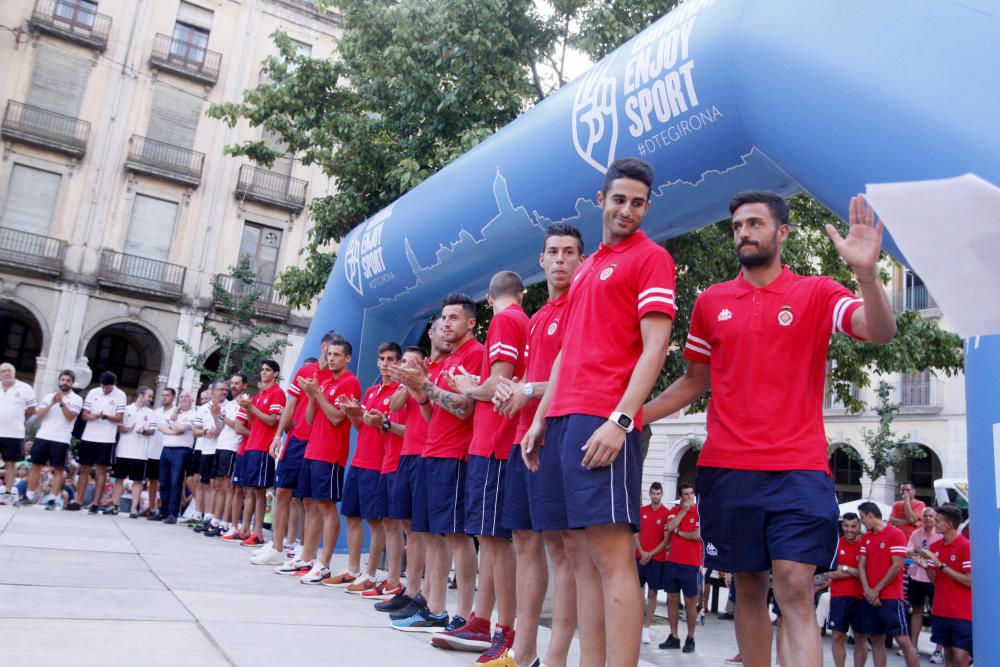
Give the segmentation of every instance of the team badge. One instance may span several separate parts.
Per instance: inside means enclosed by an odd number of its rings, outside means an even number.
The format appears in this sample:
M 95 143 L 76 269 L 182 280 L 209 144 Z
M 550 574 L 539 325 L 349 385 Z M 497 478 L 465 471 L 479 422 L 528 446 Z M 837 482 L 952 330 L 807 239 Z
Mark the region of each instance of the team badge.
M 390 397 L 389 399 L 388 397 L 384 399 L 383 403 L 384 405 L 388 405 L 390 401 Z
M 952 562 L 956 561 L 956 555 L 954 554 L 952 554 L 950 558 L 950 559 Z
M 614 265 L 603 270 L 600 275 L 600 281 L 605 281 L 612 276 L 614 269 Z
M 884 549 L 885 547 L 885 543 L 883 542 L 884 543 L 880 543 L 879 547 L 880 549 Z
M 549 326 L 547 330 L 547 335 L 553 335 L 556 333 L 558 326 L 558 321 L 553 321 Z
M 726 307 L 718 314 L 718 321 L 726 321 L 732 319 L 733 315 Z
M 657 519 L 656 522 L 657 525 L 659 525 L 663 522 L 662 521 L 661 519 Z
M 794 315 L 791 311 L 789 306 L 784 306 L 782 310 L 778 312 L 777 319 L 779 325 L 786 327 L 790 326 L 794 320 Z

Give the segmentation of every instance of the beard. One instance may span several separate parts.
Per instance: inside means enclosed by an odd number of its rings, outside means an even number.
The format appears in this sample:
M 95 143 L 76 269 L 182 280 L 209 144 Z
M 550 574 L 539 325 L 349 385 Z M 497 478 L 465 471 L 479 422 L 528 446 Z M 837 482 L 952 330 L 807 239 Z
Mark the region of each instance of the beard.
M 59 389 L 61 393 L 67 393 L 71 390 L 71 386 L 69 385 L 59 385 Z
M 738 258 L 741 265 L 746 268 L 753 268 L 765 266 L 771 263 L 778 253 L 778 249 L 776 240 L 766 246 L 756 245 L 756 251 L 751 254 L 745 254 L 739 251 L 745 246 L 738 247 Z M 747 243 L 746 247 L 755 247 Z

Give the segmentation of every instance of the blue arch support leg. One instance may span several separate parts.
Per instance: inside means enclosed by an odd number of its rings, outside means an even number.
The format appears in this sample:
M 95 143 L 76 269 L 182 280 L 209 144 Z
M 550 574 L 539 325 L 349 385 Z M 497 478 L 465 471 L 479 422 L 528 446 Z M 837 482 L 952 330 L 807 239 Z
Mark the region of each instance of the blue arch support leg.
M 1000 622 L 997 603 L 1000 598 L 1000 576 L 995 575 L 1000 564 L 1000 334 L 967 339 L 966 358 L 967 430 L 971 528 L 970 535 L 973 565 L 973 611 L 974 651 L 980 662 L 991 664 L 1000 654 L 1000 634 L 996 630 Z

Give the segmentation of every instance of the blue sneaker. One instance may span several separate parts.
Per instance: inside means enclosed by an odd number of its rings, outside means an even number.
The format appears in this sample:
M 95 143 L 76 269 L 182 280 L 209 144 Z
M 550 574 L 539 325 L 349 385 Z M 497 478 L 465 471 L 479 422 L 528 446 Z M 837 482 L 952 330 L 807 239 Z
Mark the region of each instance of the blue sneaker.
M 418 594 L 403 608 L 390 612 L 390 619 L 394 621 L 409 618 L 427 606 L 426 600 L 422 594 Z
M 406 632 L 420 632 L 435 633 L 444 630 L 449 624 L 449 617 L 446 611 L 438 616 L 430 613 L 428 609 L 425 607 L 409 618 L 392 621 L 392 628 Z

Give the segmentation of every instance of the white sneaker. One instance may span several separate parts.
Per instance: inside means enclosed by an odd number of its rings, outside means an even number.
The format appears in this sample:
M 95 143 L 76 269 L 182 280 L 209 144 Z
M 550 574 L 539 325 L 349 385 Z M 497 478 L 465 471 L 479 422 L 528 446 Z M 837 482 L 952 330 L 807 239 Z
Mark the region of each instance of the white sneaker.
M 941 651 L 936 648 L 930 657 L 929 662 L 933 664 L 944 664 L 944 657 Z
M 329 568 L 323 566 L 318 562 L 313 565 L 312 569 L 299 579 L 299 583 L 307 585 L 317 585 L 321 584 L 323 580 L 331 576 Z
M 267 550 L 263 550 L 259 551 L 249 559 L 251 564 L 256 565 L 281 565 L 286 561 L 283 553 L 268 547 Z
M 0 495 L 0 505 L 12 505 L 15 501 L 15 497 L 11 494 L 4 494 Z
M 649 628 L 643 627 L 642 630 L 641 640 L 643 644 L 651 644 L 651 638 Z
M 253 548 L 253 555 L 259 555 L 271 551 L 273 546 L 273 542 L 269 541 L 258 547 Z
M 293 576 L 307 573 L 313 569 L 313 564 L 297 559 L 288 561 L 273 570 L 275 573 L 280 575 Z

